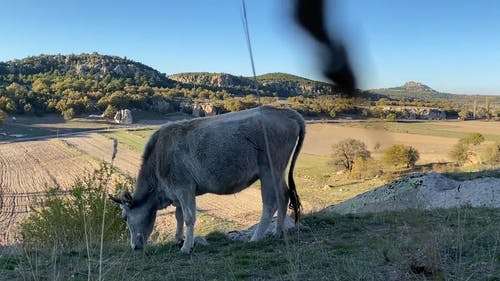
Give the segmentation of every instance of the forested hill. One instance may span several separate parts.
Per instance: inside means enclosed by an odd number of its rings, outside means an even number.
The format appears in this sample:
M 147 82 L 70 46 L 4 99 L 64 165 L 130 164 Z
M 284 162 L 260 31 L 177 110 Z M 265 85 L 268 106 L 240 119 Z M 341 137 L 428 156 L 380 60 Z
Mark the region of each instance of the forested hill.
M 62 114 L 69 119 L 78 114 L 99 113 L 104 112 L 106 116 L 111 116 L 119 108 L 133 108 L 163 112 L 164 111 L 179 110 L 182 104 L 208 100 L 221 106 L 226 111 L 238 110 L 256 105 L 253 97 L 242 100 L 235 98 L 256 94 L 257 87 L 262 96 L 277 97 L 289 97 L 300 96 L 313 98 L 321 95 L 332 94 L 332 89 L 327 84 L 281 73 L 268 74 L 257 77 L 257 82 L 251 78 L 220 73 L 187 73 L 175 74 L 169 77 L 146 65 L 124 58 L 93 53 L 74 55 L 40 55 L 0 63 L 0 110 L 12 114 L 41 114 L 54 112 Z
M 226 90 L 230 92 L 239 91 L 254 91 L 257 87 L 264 95 L 285 97 L 294 96 L 307 96 L 312 97 L 334 93 L 335 88 L 325 83 L 311 80 L 290 74 L 282 73 L 270 73 L 257 76 L 257 83 L 253 78 L 222 73 L 193 72 L 181 73 L 170 75 L 169 78 L 178 82 L 186 85 L 203 86 L 207 86 Z
M 132 85 L 137 84 L 148 84 L 151 86 L 159 86 L 163 87 L 172 86 L 174 83 L 158 71 L 141 63 L 115 56 L 103 55 L 92 53 L 93 54 L 67 55 L 45 55 L 33 56 L 22 59 L 9 61 L 0 63 L 0 75 L 4 75 L 19 76 L 19 75 L 36 77 L 45 76 L 57 77 L 58 76 L 76 76 L 81 79 L 90 78 L 96 80 L 101 80 L 113 78 L 125 79 L 125 82 Z

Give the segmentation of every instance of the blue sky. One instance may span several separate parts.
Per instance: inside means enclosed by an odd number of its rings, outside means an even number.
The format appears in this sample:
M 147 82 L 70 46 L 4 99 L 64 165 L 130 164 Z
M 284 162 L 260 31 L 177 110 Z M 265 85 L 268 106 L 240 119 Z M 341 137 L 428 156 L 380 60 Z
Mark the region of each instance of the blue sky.
M 11 0 L 2 2 L 0 17 L 0 62 L 40 54 L 62 54 L 90 52 L 122 56 L 147 64 L 167 74 L 190 71 L 224 72 L 239 75 L 251 75 L 251 69 L 241 21 L 241 0 L 107 1 L 84 0 L 38 1 Z M 330 5 L 328 16 L 330 25 L 347 41 L 363 89 L 398 86 L 409 80 L 419 81 L 443 92 L 475 94 L 500 94 L 500 1 L 490 0 L 467 1 L 435 0 L 406 1 L 402 0 L 337 0 L 334 5 L 327 0 Z M 322 79 L 317 63 L 315 47 L 290 19 L 290 0 L 247 0 L 247 11 L 257 73 L 286 72 L 318 80 Z

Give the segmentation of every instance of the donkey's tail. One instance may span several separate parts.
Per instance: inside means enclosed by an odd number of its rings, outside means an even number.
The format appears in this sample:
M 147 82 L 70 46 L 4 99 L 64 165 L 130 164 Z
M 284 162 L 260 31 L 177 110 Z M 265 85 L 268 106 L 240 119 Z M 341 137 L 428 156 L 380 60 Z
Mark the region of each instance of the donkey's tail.
M 302 208 L 299 196 L 297 192 L 296 187 L 293 176 L 294 167 L 297 159 L 302 147 L 305 135 L 305 121 L 299 113 L 295 112 L 292 118 L 296 121 L 299 126 L 299 133 L 297 142 L 292 158 L 290 165 L 288 176 L 288 192 L 290 199 L 289 207 L 294 213 L 294 217 L 296 224 L 299 220 Z

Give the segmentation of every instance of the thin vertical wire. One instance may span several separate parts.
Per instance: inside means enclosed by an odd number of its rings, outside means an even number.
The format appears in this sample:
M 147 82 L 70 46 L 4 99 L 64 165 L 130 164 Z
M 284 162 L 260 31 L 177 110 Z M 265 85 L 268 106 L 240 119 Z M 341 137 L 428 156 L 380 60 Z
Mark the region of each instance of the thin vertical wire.
M 271 175 L 275 197 L 278 207 L 281 210 L 285 209 L 285 218 L 283 222 L 283 226 L 287 225 L 286 224 L 286 208 L 287 207 L 283 208 L 281 199 L 279 194 L 279 190 L 281 183 L 276 180 L 276 175 L 274 174 L 272 157 L 271 155 L 268 137 L 267 131 L 263 121 L 259 120 L 262 128 L 264 139 L 266 154 L 269 166 L 271 167 Z M 246 13 L 246 9 L 245 0 L 242 0 L 242 18 L 244 30 L 252 68 L 253 75 L 255 82 L 258 101 L 259 106 L 261 105 L 260 100 L 260 95 L 258 89 L 258 83 L 256 77 L 255 67 L 254 63 L 249 30 L 248 27 L 248 22 Z M 290 252 L 290 246 L 286 229 L 282 229 L 286 250 L 286 258 L 291 267 L 293 264 Z M 276 225 L 279 223 L 276 219 Z M 276 229 L 278 231 L 282 231 L 277 228 Z
M 242 21 L 246 40 L 250 58 L 253 75 L 254 80 L 256 89 L 258 105 L 260 106 L 261 104 L 260 99 L 260 95 L 258 87 L 258 83 L 256 78 L 256 74 L 254 62 L 252 49 L 251 44 L 250 35 L 248 25 L 248 21 L 246 11 L 246 7 L 245 0 L 242 0 Z

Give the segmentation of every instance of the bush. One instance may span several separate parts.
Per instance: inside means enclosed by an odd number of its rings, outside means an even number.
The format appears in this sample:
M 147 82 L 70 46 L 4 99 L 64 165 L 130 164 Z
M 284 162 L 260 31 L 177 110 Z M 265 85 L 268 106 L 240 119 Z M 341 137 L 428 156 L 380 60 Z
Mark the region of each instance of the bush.
M 387 113 L 386 119 L 387 121 L 394 122 L 397 120 L 397 115 L 394 113 L 389 113 L 388 115 Z
M 460 138 L 459 142 L 466 144 L 478 145 L 485 141 L 485 139 L 483 135 L 479 133 L 472 133 L 461 139 Z
M 113 119 L 115 115 L 118 110 L 112 105 L 108 105 L 103 113 L 103 116 L 110 119 Z
M 374 159 L 368 158 L 370 159 L 364 159 L 361 157 L 357 157 L 354 161 L 351 172 L 349 175 L 350 178 L 357 179 L 369 179 L 377 177 L 383 174 L 383 172 L 379 167 L 378 163 Z
M 483 161 L 488 164 L 496 164 L 500 163 L 500 144 L 499 142 L 489 145 L 482 151 L 481 156 L 482 161 Z
M 105 216 L 105 226 L 103 236 L 103 241 L 114 241 L 124 239 L 126 235 L 126 227 L 121 217 L 121 211 L 119 207 L 109 202 L 105 203 L 108 191 L 114 192 L 120 189 L 130 189 L 133 181 L 129 178 L 118 177 L 110 166 L 102 164 L 100 169 L 91 174 L 86 175 L 83 179 L 78 179 L 71 188 L 67 197 L 61 197 L 59 188 L 51 188 L 48 192 L 46 198 L 39 202 L 39 208 L 21 223 L 21 237 L 25 246 L 32 248 L 51 248 L 55 246 L 70 248 L 83 246 L 84 241 L 88 241 L 90 245 L 97 245 L 100 241 L 103 212 Z
M 346 139 L 332 146 L 332 161 L 334 165 L 343 169 L 347 170 L 351 173 L 355 159 L 359 157 L 360 158 L 365 160 L 370 158 L 370 153 L 367 149 L 366 145 L 362 142 L 358 140 L 352 139 Z
M 452 149 L 449 154 L 450 158 L 457 163 L 457 164 L 462 165 L 467 161 L 469 153 L 469 145 L 463 142 L 460 141 L 452 147 Z
M 62 113 L 64 120 L 70 120 L 74 118 L 75 113 L 73 109 L 74 108 L 70 108 L 68 109 L 63 111 Z
M 390 147 L 384 150 L 383 157 L 383 161 L 387 164 L 397 166 L 403 166 L 407 168 L 410 168 L 414 166 L 416 162 L 419 158 L 419 153 L 414 147 L 398 144 Z
M 0 110 L 0 124 L 3 124 L 7 122 L 8 117 L 7 113 L 6 113 L 2 110 Z

